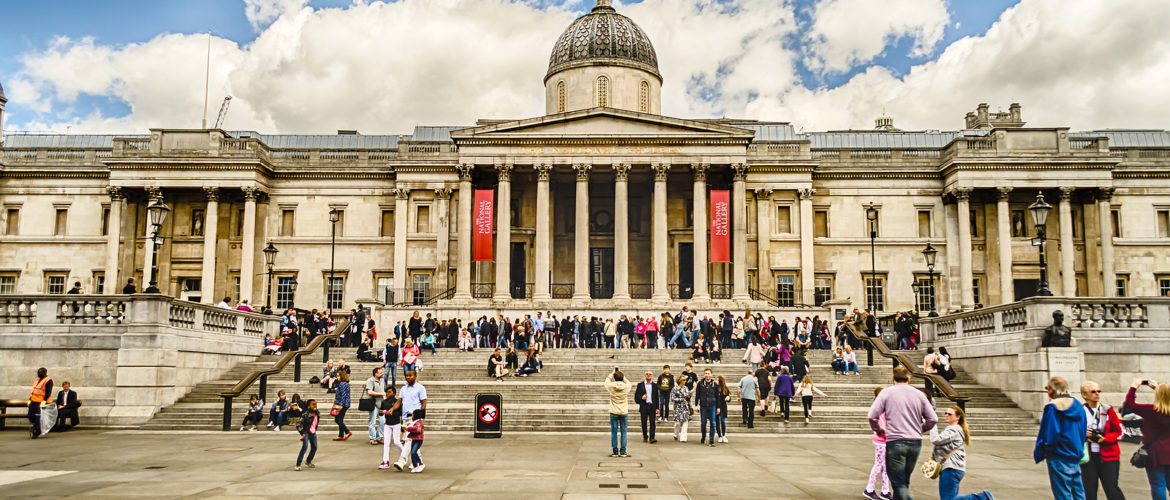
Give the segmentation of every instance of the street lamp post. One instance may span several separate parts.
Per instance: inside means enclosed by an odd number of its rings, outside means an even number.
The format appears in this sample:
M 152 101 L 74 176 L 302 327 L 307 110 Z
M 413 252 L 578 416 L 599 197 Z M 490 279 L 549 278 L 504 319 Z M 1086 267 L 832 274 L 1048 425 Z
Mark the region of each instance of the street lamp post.
M 325 308 L 329 309 L 330 296 L 332 289 L 332 282 L 334 275 L 334 260 L 335 254 L 336 228 L 337 224 L 340 220 L 341 212 L 338 208 L 332 208 L 329 213 L 329 217 L 331 225 L 330 269 L 328 282 L 326 285 Z
M 272 279 L 276 257 L 279 251 L 270 241 L 267 246 L 261 251 L 263 252 L 267 268 L 267 276 L 266 299 L 263 314 L 272 314 L 271 303 Z
M 151 261 L 146 272 L 150 273 L 149 285 L 144 293 L 161 293 L 157 285 L 156 266 L 158 251 L 160 245 L 159 236 L 162 224 L 170 210 L 168 206 L 160 200 L 154 200 L 147 208 L 147 215 L 152 228 L 150 243 L 154 248 L 151 254 Z
M 938 251 L 928 242 L 927 246 L 922 252 L 928 268 L 928 277 L 930 284 L 929 288 L 931 293 L 931 309 L 929 313 L 929 317 L 938 317 L 939 315 L 936 309 L 936 303 L 938 299 L 935 287 L 934 275 L 934 270 Z
M 871 279 L 870 286 L 876 286 L 876 266 L 875 243 L 877 228 L 878 211 L 872 202 L 866 207 L 866 217 L 868 221 L 871 244 Z M 867 286 L 865 292 L 867 307 L 871 308 L 871 315 L 877 312 L 876 304 L 870 304 L 870 298 L 869 287 Z
M 1037 232 L 1037 237 L 1033 240 L 1033 244 L 1039 247 L 1040 271 L 1040 278 L 1036 293 L 1037 296 L 1053 296 L 1049 288 L 1047 278 L 1047 269 L 1045 249 L 1046 231 L 1046 220 L 1052 208 L 1052 206 L 1045 201 L 1042 192 L 1037 194 L 1036 201 L 1028 208 L 1032 216 Z

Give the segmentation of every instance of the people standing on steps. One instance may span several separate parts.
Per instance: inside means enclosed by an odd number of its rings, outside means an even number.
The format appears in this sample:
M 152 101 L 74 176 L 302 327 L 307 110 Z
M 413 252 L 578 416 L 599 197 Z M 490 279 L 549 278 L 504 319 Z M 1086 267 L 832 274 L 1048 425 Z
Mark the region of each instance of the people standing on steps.
M 1055 500 L 1080 499 L 1085 497 L 1081 470 L 1079 462 L 1083 456 L 1088 429 L 1086 412 L 1083 405 L 1070 395 L 1067 381 L 1061 377 L 1051 377 L 1045 388 L 1050 400 L 1044 407 L 1033 455 L 1035 462 L 1046 461 L 1049 474 L 1050 484 Z
M 718 383 L 713 377 L 710 369 L 705 369 L 703 373 L 703 379 L 697 382 L 695 390 L 695 410 L 700 412 L 701 424 L 701 438 L 700 445 L 708 442 L 711 447 L 715 447 L 715 440 L 719 400 L 721 397 Z M 711 427 L 708 434 L 708 423 Z
M 945 411 L 944 417 L 948 426 L 940 432 L 937 427 L 930 428 L 930 439 L 933 445 L 932 457 L 942 469 L 938 481 L 940 500 L 995 500 L 989 491 L 985 490 L 978 493 L 962 495 L 958 494 L 960 483 L 965 474 L 965 446 L 970 445 L 970 434 L 966 419 L 965 414 L 958 406 L 952 406 Z
M 610 397 L 609 404 L 611 439 L 612 457 L 629 457 L 627 450 L 628 410 L 628 395 L 630 391 L 630 383 L 624 379 L 624 374 L 616 366 L 613 372 L 607 375 L 604 384 Z M 619 444 L 619 430 L 620 432 L 620 449 Z
M 785 425 L 789 423 L 790 413 L 790 404 L 791 400 L 795 395 L 795 390 L 793 378 L 789 373 L 789 368 L 786 366 L 782 366 L 781 371 L 774 384 L 774 393 L 778 400 L 779 410 L 783 415 Z
M 419 360 L 420 348 L 410 339 L 405 339 L 403 346 L 400 350 L 400 363 L 404 376 L 409 371 L 417 371 L 419 367 Z
M 1170 384 L 1159 384 L 1149 379 L 1134 378 L 1131 388 L 1127 391 L 1124 405 L 1125 409 L 1143 418 L 1142 437 L 1142 447 L 1146 449 L 1148 454 L 1146 472 L 1153 498 L 1160 500 L 1167 498 L 1168 481 L 1170 481 L 1170 432 Z M 1143 385 L 1154 390 L 1153 404 L 1140 404 L 1136 402 L 1136 393 Z
M 875 453 L 874 463 L 871 469 L 867 485 L 862 495 L 872 500 L 889 500 L 893 496 L 891 484 L 885 467 L 886 451 L 886 435 L 874 431 L 872 437 Z M 884 431 L 886 427 L 886 421 L 884 413 L 879 416 L 878 427 Z M 880 385 L 874 388 L 874 400 L 885 387 Z M 876 488 L 880 486 L 880 495 Z
M 301 437 L 302 444 L 297 459 L 295 469 L 297 471 L 301 471 L 302 459 L 306 458 L 305 453 L 307 448 L 309 451 L 305 464 L 310 468 L 316 467 L 313 461 L 318 446 L 317 441 L 317 434 L 320 418 L 316 399 L 310 399 L 307 403 L 307 407 L 301 418 L 303 423 L 298 427 L 299 432 L 302 428 Z
M 349 429 L 345 424 L 344 419 L 345 415 L 349 408 L 351 403 L 351 396 L 349 371 L 339 370 L 337 375 L 338 381 L 335 391 L 335 395 L 332 413 L 335 409 L 337 413 L 334 417 L 335 422 L 338 426 L 338 437 L 333 439 L 335 441 L 343 441 L 348 439 L 352 434 Z
M 815 394 L 825 397 L 829 397 L 815 386 L 810 376 L 805 375 L 796 389 L 796 393 L 800 396 L 804 413 L 805 423 L 808 424 L 813 414 L 812 410 L 814 395 Z
M 755 408 L 761 394 L 759 382 L 754 371 L 749 370 L 747 374 L 740 379 L 737 389 L 737 399 L 741 404 L 742 423 L 747 425 L 748 430 L 754 428 Z
M 909 491 L 910 479 L 917 467 L 917 461 L 921 448 L 922 433 L 936 426 L 938 418 L 923 393 L 910 385 L 910 374 L 904 367 L 898 366 L 893 369 L 892 386 L 883 389 L 876 397 L 868 412 L 868 419 L 871 429 L 880 436 L 886 437 L 886 470 L 892 485 L 895 500 L 908 500 L 912 498 Z M 885 415 L 885 427 L 880 426 L 880 419 Z
M 1124 500 L 1124 496 L 1118 485 L 1120 469 L 1120 450 L 1119 441 L 1123 434 L 1121 421 L 1114 408 L 1100 401 L 1101 397 L 1101 390 L 1098 384 L 1092 381 L 1085 381 L 1081 386 L 1080 391 L 1084 402 L 1087 419 L 1088 460 L 1082 459 L 1081 467 L 1086 500 L 1097 500 L 1098 485 L 1104 490 L 1107 500 Z
M 658 419 L 664 422 L 669 419 L 671 404 L 671 393 L 675 386 L 675 381 L 670 372 L 670 365 L 664 365 L 662 374 L 658 375 L 657 383 L 659 394 L 658 400 L 660 404 L 659 409 Z
M 693 366 L 690 362 L 686 362 L 684 366 L 684 371 L 681 375 L 686 378 L 686 384 L 690 395 L 693 394 L 697 385 L 698 379 L 698 375 L 693 370 Z
M 659 391 L 652 371 L 646 370 L 644 376 L 644 381 L 637 385 L 634 397 L 639 406 L 640 425 L 643 437 L 643 442 L 656 443 L 655 434 L 660 404 L 659 403 Z
M 363 399 L 372 399 L 373 403 L 368 413 L 368 436 L 371 445 L 378 445 L 384 443 L 384 417 L 379 411 L 381 403 L 386 395 L 386 386 L 384 380 L 385 373 L 383 367 L 377 367 L 373 369 L 372 376 L 365 382 Z
M 923 360 L 923 371 L 927 374 L 937 374 L 938 372 L 939 360 L 938 355 L 935 351 L 934 347 L 928 347 Z M 928 376 L 925 380 L 925 386 L 927 391 L 931 393 L 932 396 L 937 394 L 932 381 Z
M 743 358 L 744 361 L 750 364 L 752 373 L 759 368 L 760 363 L 762 362 L 764 354 L 764 350 L 762 345 L 752 341 L 746 348 Z
M 759 397 L 756 399 L 760 409 L 760 417 L 766 416 L 767 408 L 767 401 L 772 389 L 771 379 L 769 371 L 762 364 L 753 374 L 756 380 L 758 389 Z
M 674 439 L 683 442 L 687 442 L 687 433 L 692 413 L 692 408 L 689 401 L 690 393 L 685 376 L 680 375 L 677 379 L 670 393 L 670 401 L 674 408 Z
M 396 378 L 396 369 L 400 359 L 400 349 L 398 345 L 398 339 L 394 336 L 388 336 L 386 344 L 382 351 L 382 358 L 384 365 L 384 369 L 383 382 L 385 386 L 392 387 L 397 385 Z

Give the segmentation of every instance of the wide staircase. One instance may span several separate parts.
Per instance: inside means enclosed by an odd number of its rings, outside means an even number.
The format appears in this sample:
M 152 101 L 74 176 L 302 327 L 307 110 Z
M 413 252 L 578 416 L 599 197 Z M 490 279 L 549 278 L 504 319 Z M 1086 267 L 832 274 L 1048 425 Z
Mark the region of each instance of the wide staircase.
M 599 432 L 609 430 L 608 395 L 601 382 L 618 365 L 630 380 L 642 380 L 647 369 L 657 375 L 667 363 L 676 376 L 681 373 L 689 351 L 657 350 L 551 349 L 543 354 L 544 372 L 526 377 L 506 377 L 501 383 L 487 376 L 486 365 L 490 351 L 482 349 L 469 354 L 446 348 L 435 357 L 425 352 L 421 357 L 423 368 L 418 380 L 428 389 L 427 429 L 471 432 L 475 423 L 474 400 L 476 393 L 501 393 L 503 400 L 503 432 Z M 728 432 L 732 434 L 753 433 L 808 434 L 869 434 L 866 416 L 875 386 L 890 384 L 890 360 L 875 356 L 875 366 L 865 366 L 865 352 L 860 350 L 861 376 L 835 375 L 830 366 L 830 351 L 809 351 L 812 379 L 828 397 L 816 396 L 812 420 L 805 424 L 799 401 L 792 404 L 790 424 L 784 424 L 781 417 L 771 412 L 764 418 L 757 413 L 753 430 L 742 424 L 740 405 L 734 399 L 729 403 Z M 269 356 L 236 367 L 219 380 L 202 383 L 176 403 L 160 411 L 144 429 L 217 430 L 222 429 L 223 403 L 219 394 L 229 389 L 253 371 L 270 367 L 275 357 Z M 952 384 L 959 393 L 970 398 L 966 407 L 972 434 L 1012 436 L 1035 435 L 1036 422 L 995 387 L 981 386 L 960 370 Z M 265 413 L 279 390 L 317 400 L 326 413 L 334 396 L 307 379 L 320 373 L 323 363 L 321 351 L 305 356 L 301 383 L 292 381 L 292 367 L 268 377 Z M 352 407 L 345 420 L 357 439 L 364 438 L 367 415 L 356 408 L 365 381 L 377 365 L 346 360 L 352 368 Z M 727 350 L 722 364 L 696 364 L 694 368 L 701 378 L 704 368 L 710 368 L 716 376 L 723 376 L 732 390 L 749 369 L 741 360 L 743 351 Z M 233 429 L 238 429 L 247 407 L 247 395 L 259 391 L 256 383 L 233 403 Z M 637 434 L 637 407 L 631 393 L 631 433 Z M 942 398 L 936 401 L 941 425 L 943 410 L 952 403 Z M 910 351 L 909 357 L 921 365 L 922 351 Z M 694 416 L 691 432 L 698 432 L 699 418 Z M 331 419 L 326 418 L 326 433 L 333 432 Z M 331 353 L 335 360 L 343 351 L 335 348 Z M 398 384 L 404 383 L 399 369 Z

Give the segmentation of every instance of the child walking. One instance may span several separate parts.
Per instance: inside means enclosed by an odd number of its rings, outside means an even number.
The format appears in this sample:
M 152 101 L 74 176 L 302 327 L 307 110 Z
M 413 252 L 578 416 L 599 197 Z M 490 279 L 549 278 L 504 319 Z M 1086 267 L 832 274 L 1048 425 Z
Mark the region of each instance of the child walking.
M 305 456 L 306 449 L 309 449 L 306 464 L 309 468 L 315 468 L 313 461 L 318 446 L 317 441 L 317 430 L 319 422 L 319 413 L 316 400 L 310 398 L 307 408 L 301 418 L 301 421 L 298 426 L 298 430 L 302 431 L 302 445 L 297 460 L 295 468 L 296 471 L 301 471 L 302 460 Z
M 408 437 L 411 441 L 410 454 L 414 467 L 410 469 L 412 473 L 420 473 L 424 470 L 425 466 L 421 459 L 419 452 L 423 443 L 424 435 L 424 427 L 423 422 L 424 410 L 419 410 L 413 411 L 413 422 L 405 429 Z
M 817 394 L 821 396 L 829 397 L 817 388 L 813 383 L 809 375 L 805 375 L 797 390 L 802 399 L 802 404 L 805 417 L 805 424 L 809 423 L 810 418 L 812 414 L 813 393 Z
M 872 438 L 875 451 L 874 463 L 871 470 L 866 488 L 863 492 L 864 496 L 872 500 L 886 499 L 892 497 L 890 481 L 885 467 L 886 447 L 886 438 L 885 434 L 886 422 L 884 413 L 879 416 L 879 427 L 884 431 L 881 435 L 874 432 Z M 874 390 L 874 399 L 885 386 L 878 386 Z M 875 489 L 880 477 L 881 492 L 880 497 Z
M 403 469 L 401 464 L 405 464 L 407 451 L 403 442 L 401 431 L 401 406 L 397 404 L 395 396 L 396 392 L 393 386 L 388 386 L 386 390 L 386 396 L 379 411 L 385 416 L 384 432 L 385 440 L 383 444 L 383 460 L 377 469 L 386 469 L 390 467 L 390 449 L 392 444 L 399 449 L 399 458 L 395 465 L 398 470 Z

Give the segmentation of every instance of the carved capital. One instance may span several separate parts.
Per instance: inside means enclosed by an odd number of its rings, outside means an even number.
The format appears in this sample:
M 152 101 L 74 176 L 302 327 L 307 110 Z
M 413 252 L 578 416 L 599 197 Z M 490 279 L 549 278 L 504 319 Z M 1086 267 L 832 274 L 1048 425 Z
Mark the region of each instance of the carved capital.
M 543 163 L 541 164 L 535 164 L 534 168 L 537 173 L 537 177 L 539 182 L 548 182 L 550 179 L 550 175 L 553 168 L 551 164 Z
M 411 190 L 406 188 L 396 188 L 389 191 L 395 196 L 396 200 L 408 200 Z
M 691 164 L 691 169 L 693 173 L 694 178 L 695 182 L 702 181 L 706 182 L 707 174 L 710 168 L 710 164 L 698 163 Z
M 587 163 L 579 163 L 571 165 L 576 174 L 576 178 L 578 182 L 584 181 L 588 181 L 589 175 L 592 165 Z
M 1007 200 L 1010 196 L 1011 192 L 1013 191 L 1013 187 L 997 187 L 998 197 L 999 200 Z
M 438 188 L 434 190 L 434 191 L 437 198 L 441 200 L 449 200 L 454 190 L 450 188 Z
M 815 194 L 816 190 L 811 188 L 807 188 L 805 189 L 801 189 L 797 191 L 799 199 L 804 200 L 811 200 Z
M 203 187 L 206 194 L 207 200 L 209 203 L 214 202 L 218 202 L 220 192 L 219 188 L 211 187 Z
M 243 193 L 245 202 L 256 202 L 260 194 L 260 190 L 251 186 L 241 187 L 242 194 Z
M 460 181 L 464 181 L 471 182 L 472 173 L 475 169 L 475 165 L 471 163 L 465 163 L 454 166 L 458 174 Z
M 629 173 L 631 166 L 629 163 L 615 163 L 612 167 L 615 173 L 615 179 L 620 182 L 627 182 Z
M 507 163 L 503 163 L 501 164 L 496 164 L 495 167 L 496 168 L 499 182 L 510 182 L 510 178 L 514 165 Z
M 1071 200 L 1072 194 L 1075 192 L 1076 188 L 1072 187 L 1060 187 L 1059 190 L 1060 193 L 1059 198 L 1062 201 L 1067 201 Z
M 145 190 L 148 200 L 152 201 L 161 200 L 163 196 L 161 189 L 157 186 L 150 186 L 145 188 Z
M 107 191 L 110 197 L 112 202 L 118 202 L 124 200 L 125 196 L 125 191 L 120 187 L 112 186 L 107 188 Z
M 654 172 L 654 178 L 655 182 L 666 182 L 671 166 L 669 163 L 657 163 L 650 166 Z
M 773 189 L 765 188 L 758 188 L 754 190 L 754 192 L 757 201 L 765 201 L 769 199 L 774 191 Z
M 1111 187 L 1103 187 L 1098 189 L 1097 198 L 1100 200 L 1111 200 L 1115 192 L 1115 188 Z
M 745 181 L 749 168 L 747 164 L 739 163 L 741 164 L 733 164 L 729 166 L 735 172 L 733 177 L 734 181 Z
M 969 201 L 970 195 L 972 191 L 972 188 L 956 188 L 952 190 L 952 195 L 955 197 L 957 201 Z

